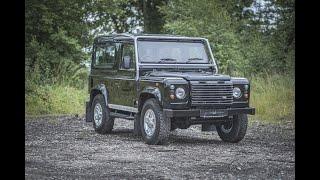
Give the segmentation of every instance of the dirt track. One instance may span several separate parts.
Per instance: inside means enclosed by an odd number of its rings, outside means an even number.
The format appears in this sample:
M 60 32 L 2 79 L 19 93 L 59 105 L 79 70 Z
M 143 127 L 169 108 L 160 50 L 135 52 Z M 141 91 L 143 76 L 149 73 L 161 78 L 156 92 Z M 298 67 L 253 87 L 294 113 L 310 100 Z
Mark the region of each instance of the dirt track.
M 216 132 L 201 132 L 200 126 L 193 126 L 186 130 L 176 130 L 171 133 L 169 144 L 162 146 L 152 146 L 144 144 L 140 137 L 135 137 L 132 132 L 133 128 L 133 122 L 120 119 L 116 119 L 114 133 L 106 135 L 100 135 L 94 132 L 91 123 L 86 123 L 83 119 L 70 116 L 51 117 L 25 118 L 25 179 L 143 179 L 245 179 L 295 179 L 295 143 L 294 126 L 290 124 L 280 126 L 274 125 L 266 125 L 255 123 L 249 126 L 245 139 L 237 144 L 226 143 L 221 141 Z

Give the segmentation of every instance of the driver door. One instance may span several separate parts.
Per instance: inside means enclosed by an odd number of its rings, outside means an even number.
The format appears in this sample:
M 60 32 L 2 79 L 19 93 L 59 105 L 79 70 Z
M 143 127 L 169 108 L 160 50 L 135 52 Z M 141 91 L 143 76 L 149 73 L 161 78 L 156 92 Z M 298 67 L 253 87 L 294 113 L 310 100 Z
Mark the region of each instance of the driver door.
M 137 91 L 136 90 L 137 88 L 135 79 L 136 71 L 136 65 L 134 52 L 134 45 L 133 43 L 125 42 L 127 43 L 122 43 L 121 47 L 120 58 L 121 58 L 119 63 L 118 76 L 116 81 L 115 82 L 117 87 L 119 87 L 117 90 L 120 97 L 117 98 L 118 100 L 117 104 L 127 106 L 134 107 L 137 95 Z M 130 68 L 125 70 L 124 65 L 124 57 L 129 55 L 130 59 Z

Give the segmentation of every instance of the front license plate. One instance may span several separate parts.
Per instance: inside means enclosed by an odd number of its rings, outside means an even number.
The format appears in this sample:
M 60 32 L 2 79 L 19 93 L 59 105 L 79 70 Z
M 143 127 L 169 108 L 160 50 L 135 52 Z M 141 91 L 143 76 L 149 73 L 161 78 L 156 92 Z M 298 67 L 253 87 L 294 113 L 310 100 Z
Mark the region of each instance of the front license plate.
M 200 112 L 200 117 L 206 118 L 215 117 L 222 117 L 227 116 L 227 114 L 226 110 L 218 109 L 201 109 Z

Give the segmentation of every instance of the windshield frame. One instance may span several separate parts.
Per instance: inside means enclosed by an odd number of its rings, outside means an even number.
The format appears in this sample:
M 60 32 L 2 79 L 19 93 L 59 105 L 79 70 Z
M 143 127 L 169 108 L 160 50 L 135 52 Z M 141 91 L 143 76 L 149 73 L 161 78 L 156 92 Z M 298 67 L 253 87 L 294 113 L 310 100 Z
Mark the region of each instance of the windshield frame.
M 162 66 L 160 67 L 168 67 L 173 66 L 182 68 L 187 67 L 185 68 L 200 67 L 212 67 L 215 69 L 215 73 L 218 73 L 218 67 L 212 52 L 208 39 L 204 38 L 194 37 L 187 37 L 167 36 L 134 36 L 135 51 L 136 67 L 137 73 L 136 80 L 138 80 L 140 67 L 156 67 L 160 65 Z M 159 39 L 170 40 L 174 40 L 178 41 L 183 40 L 187 40 L 191 41 L 194 40 L 198 41 L 201 40 L 207 48 L 209 52 L 208 57 L 211 61 L 209 59 L 209 62 L 205 64 L 201 64 L 191 63 L 193 64 L 183 63 L 176 64 L 168 63 L 160 63 L 162 64 L 156 63 L 143 63 L 139 62 L 138 51 L 138 40 L 141 39 L 146 39 L 155 40 Z
M 139 59 L 138 52 L 138 42 L 140 39 L 154 41 L 159 40 L 163 40 L 178 41 L 176 42 L 183 41 L 202 41 L 206 48 L 206 51 L 209 51 L 208 56 L 209 62 L 205 64 L 208 64 L 208 66 L 211 66 L 212 63 L 215 67 L 216 71 L 218 70 L 217 68 L 217 64 L 214 57 L 212 53 L 212 50 L 209 43 L 208 39 L 204 38 L 196 37 L 186 37 L 168 36 L 135 36 L 134 39 L 135 43 L 136 53 L 137 64 L 154 64 L 152 63 L 147 63 L 139 62 L 138 57 Z M 181 65 L 186 65 L 186 63 L 177 63 Z M 169 63 L 168 63 L 169 65 L 173 65 Z M 158 63 L 153 63 L 156 64 L 160 64 Z M 162 63 L 162 64 L 166 64 L 167 63 Z M 196 63 L 192 64 L 195 65 Z
M 158 63 L 165 64 L 212 64 L 213 59 L 210 55 L 209 50 L 205 41 L 201 39 L 191 39 L 193 40 L 185 39 L 166 39 L 160 38 L 156 39 L 144 38 L 140 38 L 137 43 L 138 53 L 138 61 L 142 64 L 160 64 Z M 196 53 L 201 53 L 197 55 L 189 54 L 189 50 L 193 50 L 193 48 L 197 48 Z M 144 48 L 148 48 L 149 46 L 152 47 L 151 54 L 149 53 L 145 54 Z M 173 52 L 172 49 L 176 49 L 180 52 Z M 165 53 L 159 53 L 163 50 L 168 51 Z M 145 59 L 146 56 L 152 59 Z M 199 60 L 191 60 L 196 59 L 200 56 Z M 174 55 L 174 54 L 178 53 L 178 56 Z

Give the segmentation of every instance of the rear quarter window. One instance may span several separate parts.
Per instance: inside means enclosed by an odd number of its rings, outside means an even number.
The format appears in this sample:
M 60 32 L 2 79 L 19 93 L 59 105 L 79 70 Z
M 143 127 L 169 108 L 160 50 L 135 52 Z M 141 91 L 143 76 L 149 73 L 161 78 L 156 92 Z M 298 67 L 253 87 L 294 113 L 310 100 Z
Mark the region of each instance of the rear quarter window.
M 115 44 L 113 43 L 106 43 L 108 44 L 98 45 L 95 48 L 94 56 L 95 55 L 93 66 L 96 67 L 113 68 L 113 67 L 115 63 L 115 50 L 116 52 Z

